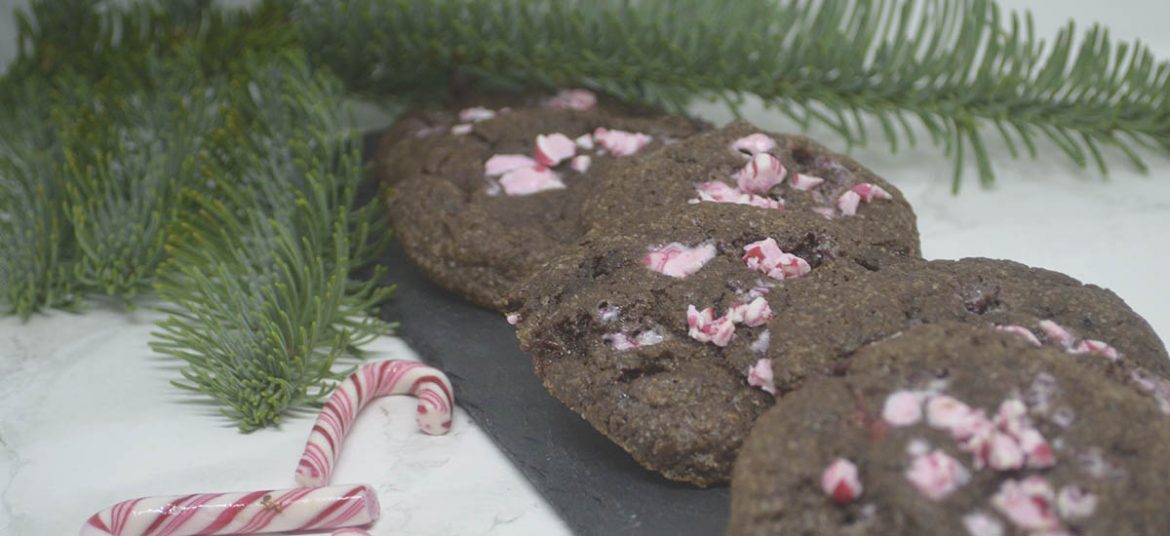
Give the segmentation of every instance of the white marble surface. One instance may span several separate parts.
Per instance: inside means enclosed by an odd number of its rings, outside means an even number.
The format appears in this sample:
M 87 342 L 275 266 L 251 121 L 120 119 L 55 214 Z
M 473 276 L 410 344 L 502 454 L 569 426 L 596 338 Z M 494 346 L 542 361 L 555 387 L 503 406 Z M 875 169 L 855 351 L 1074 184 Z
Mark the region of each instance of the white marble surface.
M 143 308 L 136 314 L 98 303 L 86 315 L 50 314 L 23 324 L 12 318 L 0 319 L 0 536 L 73 534 L 91 512 L 132 496 L 293 486 L 292 473 L 312 421 L 310 417 L 289 418 L 281 428 L 242 435 L 211 406 L 170 386 L 178 364 L 152 353 L 147 345 L 156 315 Z M 1003 257 L 1065 272 L 1116 291 L 1166 339 L 1170 337 L 1170 288 L 1164 275 L 1170 253 L 1170 158 L 1150 154 L 1151 174 L 1142 177 L 1118 163 L 1107 182 L 1056 157 L 1037 162 L 1008 160 L 1004 150 L 997 148 L 999 185 L 984 191 L 971 182 L 959 197 L 950 196 L 950 166 L 931 147 L 891 157 L 882 145 L 853 151 L 857 158 L 896 183 L 917 209 L 925 254 L 930 258 Z M 360 418 L 345 447 L 334 482 L 368 482 L 379 490 L 383 511 L 374 534 L 566 534 L 565 525 L 460 410 L 450 436 L 429 437 L 413 431 L 413 400 L 396 396 L 376 402 Z M 1144 39 L 1161 58 L 1170 58 L 1170 36 L 1161 28 L 1170 17 L 1170 4 L 1163 1 L 1013 1 L 1001 5 L 1034 9 L 1039 33 L 1049 35 L 1068 18 L 1108 23 L 1114 37 Z M 386 336 L 375 343 L 375 357 L 414 357 L 400 340 Z M 790 130 L 789 126 L 769 115 L 751 117 L 767 128 Z M 704 114 L 718 121 L 721 112 L 703 108 Z

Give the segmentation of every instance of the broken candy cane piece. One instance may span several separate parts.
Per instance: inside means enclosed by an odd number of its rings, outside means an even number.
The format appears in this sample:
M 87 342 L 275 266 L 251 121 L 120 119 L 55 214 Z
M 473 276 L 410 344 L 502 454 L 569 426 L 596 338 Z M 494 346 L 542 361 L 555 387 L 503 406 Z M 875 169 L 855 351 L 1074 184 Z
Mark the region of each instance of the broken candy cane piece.
M 641 347 L 650 346 L 661 343 L 665 340 L 664 336 L 655 330 L 648 330 L 640 333 L 633 338 L 621 332 L 614 333 L 610 333 L 603 335 L 603 341 L 615 350 L 619 352 Z
M 516 325 L 520 322 L 521 318 L 520 314 L 516 312 L 506 314 L 506 318 L 507 322 L 511 325 Z
M 1039 321 L 1038 325 L 1047 340 L 1058 345 L 1067 350 L 1073 348 L 1075 338 L 1072 333 L 1062 326 L 1051 320 L 1045 320 Z
M 750 349 L 757 354 L 762 354 L 767 351 L 770 343 L 770 332 L 766 328 L 750 346 Z
M 593 140 L 611 153 L 616 157 L 622 157 L 634 154 L 649 144 L 652 140 L 651 136 L 641 133 L 634 133 L 618 130 L 610 130 L 599 126 L 593 133 Z
M 1120 358 L 1120 354 L 1116 349 L 1104 342 L 1096 340 L 1085 339 L 1081 341 L 1073 348 L 1069 350 L 1072 353 L 1080 354 L 1085 353 L 1092 353 L 1101 355 L 1112 361 L 1116 361 Z
M 496 112 L 490 109 L 483 107 L 472 107 L 470 108 L 465 108 L 459 112 L 459 121 L 466 123 L 474 123 L 494 118 L 496 116 Z
M 458 124 L 451 127 L 450 132 L 454 135 L 464 135 L 468 134 L 473 131 L 473 126 L 470 124 Z
M 578 155 L 571 160 L 570 164 L 570 168 L 579 173 L 586 173 L 591 166 L 592 160 L 590 156 L 586 155 Z
M 515 169 L 507 172 L 501 177 L 499 182 L 507 195 L 515 196 L 528 195 L 550 190 L 565 189 L 565 185 L 557 174 L 546 167 L 540 166 Z
M 590 150 L 594 149 L 594 142 L 591 134 L 585 134 L 578 137 L 574 140 L 575 144 L 579 149 L 586 150 Z
M 704 265 L 716 256 L 716 247 L 710 243 L 691 248 L 679 243 L 671 243 L 666 245 L 650 249 L 650 252 L 643 257 L 642 262 L 648 269 L 674 278 L 684 278 L 700 270 Z
M 750 269 L 761 272 L 774 279 L 781 280 L 799 277 L 808 273 L 812 269 L 807 261 L 794 255 L 783 252 L 773 238 L 768 238 L 764 240 L 751 243 L 744 247 L 745 254 L 742 259 L 746 266 Z
M 1021 448 L 1027 456 L 1027 467 L 1032 468 L 1046 468 L 1055 465 L 1055 457 L 1053 449 L 1051 446 L 1039 431 L 1033 428 L 1029 428 L 1022 431 L 1018 437 L 1019 443 Z
M 540 134 L 536 137 L 535 144 L 535 159 L 540 163 L 546 166 L 553 167 L 557 165 L 564 160 L 570 158 L 576 154 L 576 146 L 573 140 L 560 133 L 554 133 L 549 135 Z
M 1031 476 L 1022 481 L 1008 480 L 1002 483 L 1000 488 L 991 500 L 992 505 L 1018 527 L 1031 531 L 1051 530 L 1060 527 L 1060 522 L 1053 509 L 1054 493 L 1052 487 L 1042 476 Z
M 726 317 L 734 323 L 741 323 L 751 327 L 755 327 L 765 324 L 768 320 L 772 318 L 772 312 L 768 303 L 764 297 L 757 297 L 747 304 L 737 303 L 730 306 Z
M 555 109 L 566 109 L 584 111 L 592 109 L 596 104 L 597 100 L 596 96 L 593 92 L 582 89 L 562 89 L 548 102 L 548 106 Z
M 731 146 L 732 151 L 752 156 L 771 151 L 776 147 L 776 143 L 774 139 L 762 133 L 756 133 L 740 138 L 734 141 Z
M 983 512 L 974 512 L 963 517 L 963 524 L 965 528 L 970 536 L 1003 536 L 1005 533 L 1002 523 L 997 519 L 991 515 Z
M 538 163 L 535 160 L 525 155 L 515 154 L 498 154 L 491 157 L 484 163 L 485 176 L 497 176 L 516 169 L 537 167 Z
M 931 453 L 915 457 L 905 475 L 920 493 L 932 500 L 939 500 L 949 495 L 967 482 L 970 478 L 970 474 L 962 464 L 941 450 L 936 450 Z
M 901 390 L 893 393 L 887 397 L 884 403 L 882 414 L 883 420 L 896 427 L 909 426 L 919 422 L 922 417 L 922 407 L 926 397 L 925 392 Z
M 688 334 L 691 338 L 699 342 L 710 342 L 721 347 L 727 346 L 733 337 L 735 328 L 734 322 L 726 316 L 714 318 L 714 310 L 710 306 L 699 312 L 693 305 L 689 305 L 687 310 Z
M 372 399 L 386 395 L 411 394 L 418 398 L 416 422 L 422 432 L 432 435 L 446 434 L 450 429 L 454 402 L 451 384 L 443 372 L 415 361 L 401 360 L 385 360 L 364 365 L 339 385 L 325 404 L 313 427 L 296 471 L 296 482 L 303 486 L 319 485 L 328 482 L 345 436 L 357 415 Z
M 1031 330 L 1023 326 L 1017 325 L 996 325 L 995 329 L 1003 332 L 1015 334 L 1021 336 L 1031 344 L 1038 347 L 1042 346 L 1041 342 Z
M 892 199 L 892 195 L 879 186 L 869 183 L 862 183 L 854 186 L 848 191 L 844 193 L 838 198 L 837 207 L 844 216 L 851 216 L 855 215 L 859 204 L 863 202 L 868 203 L 875 199 Z
M 1024 466 L 1025 458 L 1024 451 L 1013 437 L 1004 433 L 994 432 L 987 443 L 987 453 L 984 457 L 980 451 L 976 453 L 977 462 L 986 458 L 986 464 L 995 470 L 1004 471 L 1020 469 Z
M 783 203 L 779 201 L 753 194 L 743 192 L 720 181 L 711 181 L 699 184 L 695 187 L 701 201 L 741 204 L 772 209 L 783 209 Z
M 804 191 L 812 190 L 823 183 L 824 179 L 819 177 L 797 173 L 794 173 L 789 180 L 792 187 L 797 190 Z
M 765 153 L 755 155 L 752 160 L 734 175 L 739 190 L 743 192 L 764 194 L 768 192 L 771 188 L 783 181 L 787 173 L 785 168 L 776 157 Z
M 825 494 L 838 504 L 847 504 L 857 499 L 864 491 L 858 475 L 858 470 L 855 464 L 845 458 L 837 458 L 823 471 L 821 479 L 821 487 Z
M 161 534 L 172 536 L 233 535 L 318 531 L 344 527 L 365 525 L 377 520 L 381 512 L 375 491 L 366 484 L 243 492 L 193 494 L 184 496 L 146 497 L 121 502 L 91 516 L 79 531 L 82 536 L 112 535 L 117 536 L 141 536 Z
M 1135 367 L 1130 373 L 1131 380 L 1141 389 L 1155 399 L 1162 413 L 1166 414 L 1170 414 L 1170 382 L 1162 378 L 1156 376 L 1143 368 Z
M 1093 514 L 1097 506 L 1098 498 L 1093 494 L 1088 492 L 1076 485 L 1066 485 L 1060 489 L 1057 495 L 1057 509 L 1061 517 L 1067 519 L 1078 519 L 1087 517 Z
M 770 394 L 776 395 L 776 388 L 774 382 L 774 376 L 771 359 L 761 358 L 748 370 L 748 383 L 750 386 L 757 387 Z
M 836 204 L 838 209 L 845 216 L 854 216 L 860 203 L 861 199 L 860 195 L 851 190 L 842 194 L 838 199 Z

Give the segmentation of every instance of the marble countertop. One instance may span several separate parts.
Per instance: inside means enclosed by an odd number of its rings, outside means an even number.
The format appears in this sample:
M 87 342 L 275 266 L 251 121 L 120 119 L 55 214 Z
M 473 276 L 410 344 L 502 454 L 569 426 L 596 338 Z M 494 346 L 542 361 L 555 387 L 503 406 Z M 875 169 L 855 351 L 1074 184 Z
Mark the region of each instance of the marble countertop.
M 288 418 L 281 427 L 243 435 L 213 405 L 168 385 L 178 374 L 178 363 L 152 353 L 147 345 L 157 315 L 144 302 L 135 313 L 99 301 L 81 316 L 54 312 L 23 323 L 13 318 L 0 318 L 0 536 L 75 534 L 88 515 L 115 502 L 137 496 L 292 487 L 295 466 L 313 420 L 311 416 Z M 1170 339 L 1170 287 L 1164 274 L 1170 257 L 1170 177 L 1170 158 L 1146 153 L 1152 172 L 1140 176 L 1118 159 L 1108 180 L 1068 164 L 1062 155 L 1035 161 L 1012 161 L 1002 147 L 993 147 L 999 181 L 991 190 L 978 188 L 971 168 L 963 193 L 956 197 L 950 194 L 951 165 L 929 146 L 891 156 L 883 145 L 875 143 L 852 154 L 901 188 L 918 212 L 924 254 L 929 258 L 1000 257 L 1063 272 L 1113 290 L 1148 320 L 1164 340 Z M 413 420 L 414 401 L 406 396 L 376 400 L 356 423 L 341 456 L 334 483 L 370 483 L 378 490 L 383 512 L 373 534 L 563 534 L 569 531 L 556 515 L 460 409 L 450 435 L 433 437 L 416 433 Z M 1081 23 L 1104 21 L 1116 39 L 1142 38 L 1160 58 L 1170 59 L 1170 35 L 1161 28 L 1170 15 L 1166 2 L 1001 1 L 1004 7 L 1033 9 L 1039 34 L 1050 35 L 1071 16 Z M 373 358 L 416 358 L 401 340 L 387 335 L 373 343 Z M 767 129 L 792 130 L 784 121 L 750 106 L 746 117 Z M 719 123 L 727 118 L 725 111 L 699 106 L 697 112 Z M 833 136 L 813 131 L 812 135 L 834 144 Z

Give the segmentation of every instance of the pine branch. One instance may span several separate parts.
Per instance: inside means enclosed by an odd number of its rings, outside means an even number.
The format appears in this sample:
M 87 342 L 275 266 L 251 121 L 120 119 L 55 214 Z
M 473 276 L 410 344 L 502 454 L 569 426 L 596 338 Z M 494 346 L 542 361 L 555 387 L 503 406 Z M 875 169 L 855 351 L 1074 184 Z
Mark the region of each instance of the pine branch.
M 999 136 L 1017 154 L 1021 146 L 1034 158 L 1038 139 L 1047 139 L 1080 166 L 1092 164 L 1107 173 L 1103 149 L 1114 148 L 1140 169 L 1146 169 L 1135 146 L 1170 152 L 1170 64 L 1156 60 L 1145 45 L 1113 42 L 1099 25 L 1079 34 L 1071 23 L 1048 42 L 1036 37 L 1029 15 L 1006 14 L 989 0 L 841 0 L 739 1 L 717 5 L 705 0 L 658 2 L 531 0 L 351 0 L 343 2 L 301 2 L 295 13 L 305 45 L 319 63 L 335 70 L 355 90 L 369 94 L 439 95 L 452 80 L 550 87 L 583 85 L 624 98 L 680 110 L 696 98 L 720 97 L 733 106 L 750 93 L 806 128 L 813 123 L 828 125 L 852 145 L 868 142 L 867 118 L 874 120 L 894 151 L 902 144 L 914 145 L 916 122 L 955 164 L 954 189 L 958 189 L 966 155 L 973 157 L 983 184 L 993 182 L 993 167 L 986 146 L 987 136 Z

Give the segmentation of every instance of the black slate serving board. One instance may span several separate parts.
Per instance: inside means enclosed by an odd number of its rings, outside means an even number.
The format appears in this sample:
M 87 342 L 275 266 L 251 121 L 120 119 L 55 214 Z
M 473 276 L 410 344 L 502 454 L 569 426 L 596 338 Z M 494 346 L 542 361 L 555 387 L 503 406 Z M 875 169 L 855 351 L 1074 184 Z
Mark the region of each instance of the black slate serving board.
M 630 457 L 548 393 L 533 372 L 531 358 L 520 349 L 512 327 L 498 314 L 473 305 L 431 283 L 407 259 L 396 242 L 380 261 L 390 269 L 383 282 L 398 285 L 394 296 L 382 309 L 382 318 L 399 323 L 398 335 L 431 364 L 445 371 L 454 385 L 457 402 L 490 437 L 578 535 L 644 534 L 649 535 L 720 534 L 727 523 L 730 493 L 726 487 L 698 489 L 668 480 L 641 467 Z M 372 155 L 376 134 L 370 134 L 364 139 L 367 159 Z

